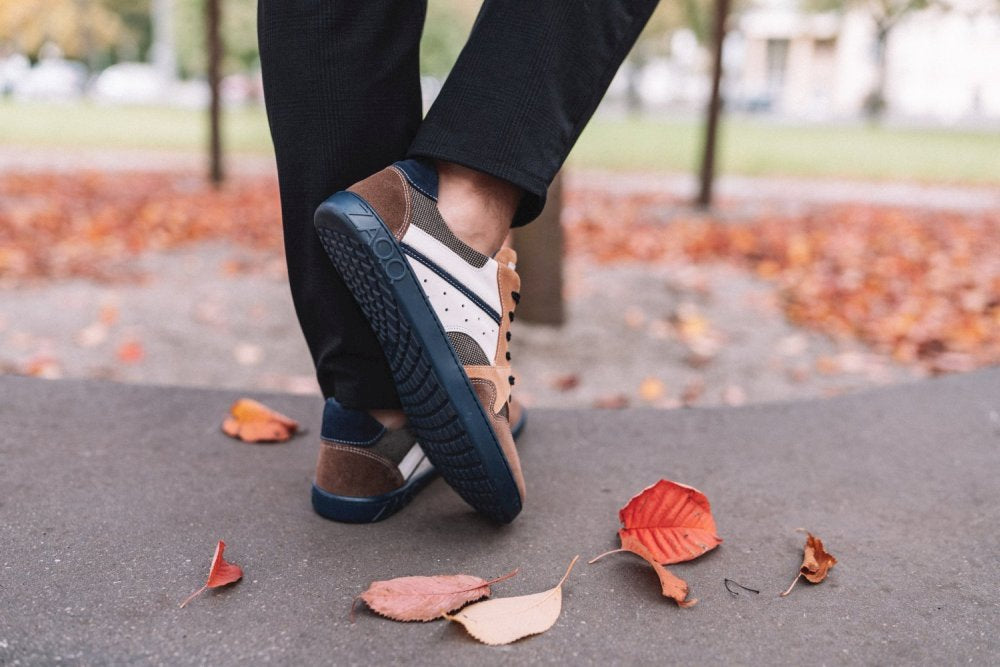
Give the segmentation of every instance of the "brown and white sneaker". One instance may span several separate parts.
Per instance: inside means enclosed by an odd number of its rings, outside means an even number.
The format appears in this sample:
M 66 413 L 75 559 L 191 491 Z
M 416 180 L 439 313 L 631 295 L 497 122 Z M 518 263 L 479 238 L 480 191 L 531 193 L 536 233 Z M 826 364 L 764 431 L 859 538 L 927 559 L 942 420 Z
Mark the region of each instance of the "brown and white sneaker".
M 379 338 L 413 434 L 438 472 L 475 509 L 498 522 L 509 522 L 521 511 L 525 486 L 510 427 L 510 394 L 514 379 L 510 369 L 510 327 L 519 295 L 520 281 L 515 269 L 515 251 L 506 248 L 489 258 L 460 241 L 449 229 L 436 207 L 437 174 L 432 164 L 418 159 L 398 163 L 329 198 L 316 210 L 315 225 L 325 249 Z

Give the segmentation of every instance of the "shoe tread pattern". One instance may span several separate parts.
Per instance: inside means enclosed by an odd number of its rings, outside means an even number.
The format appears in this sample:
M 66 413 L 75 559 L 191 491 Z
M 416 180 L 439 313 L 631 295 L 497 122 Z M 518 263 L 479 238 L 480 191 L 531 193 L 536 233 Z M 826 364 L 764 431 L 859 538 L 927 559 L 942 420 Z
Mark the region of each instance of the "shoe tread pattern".
M 497 501 L 497 490 L 486 469 L 476 447 L 467 434 L 445 390 L 441 385 L 423 346 L 414 335 L 408 322 L 400 312 L 384 262 L 380 262 L 369 244 L 363 243 L 356 235 L 332 225 L 317 224 L 317 229 L 322 245 L 348 286 L 379 340 L 395 382 L 397 392 L 414 432 L 428 457 L 440 473 L 466 502 L 485 515 L 503 523 L 509 522 L 520 511 L 520 501 L 514 511 Z M 374 213 L 347 213 L 356 228 L 370 227 Z M 357 199 L 358 205 L 368 208 L 362 200 Z

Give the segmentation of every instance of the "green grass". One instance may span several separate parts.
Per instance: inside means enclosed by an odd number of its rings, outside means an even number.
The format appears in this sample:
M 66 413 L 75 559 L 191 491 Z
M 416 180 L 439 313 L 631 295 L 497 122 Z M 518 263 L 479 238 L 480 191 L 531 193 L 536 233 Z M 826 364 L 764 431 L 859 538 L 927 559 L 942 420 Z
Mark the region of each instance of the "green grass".
M 1000 182 L 1000 132 L 962 131 L 943 129 L 903 129 L 867 126 L 792 126 L 745 119 L 724 119 L 720 139 L 719 167 L 722 173 L 808 177 L 837 177 L 863 179 L 902 179 L 924 181 L 987 184 Z M 615 169 L 650 169 L 674 171 L 695 170 L 698 163 L 702 138 L 701 125 L 695 120 L 616 120 L 595 119 L 585 131 L 570 159 L 574 165 Z
M 724 119 L 719 158 L 721 172 L 734 174 L 875 179 L 907 179 L 923 181 L 986 184 L 1000 183 L 1000 133 L 993 131 L 916 130 L 865 126 L 792 126 L 739 118 Z M 155 108 L 117 108 L 80 104 L 73 105 L 15 104 L 8 101 L 0 103 L 0 145 L 81 148 L 126 148 L 183 151 L 199 150 L 206 144 L 206 114 L 197 111 Z M 702 138 L 700 123 L 694 119 L 622 119 L 596 118 L 585 131 L 569 160 L 571 165 L 623 170 L 689 171 L 696 167 Z M 254 108 L 226 112 L 224 126 L 226 149 L 236 152 L 266 154 L 272 150 L 263 109 Z

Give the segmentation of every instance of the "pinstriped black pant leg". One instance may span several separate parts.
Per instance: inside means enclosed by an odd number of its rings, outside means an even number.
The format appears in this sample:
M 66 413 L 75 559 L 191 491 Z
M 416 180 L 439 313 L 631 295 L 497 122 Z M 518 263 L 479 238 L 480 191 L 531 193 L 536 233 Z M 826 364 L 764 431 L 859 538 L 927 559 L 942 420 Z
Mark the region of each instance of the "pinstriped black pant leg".
M 336 396 L 344 406 L 359 408 L 389 408 L 399 403 L 383 354 L 368 324 L 323 251 L 313 227 L 313 213 L 325 198 L 403 157 L 418 128 L 422 114 L 418 62 L 419 42 L 426 8 L 423 0 L 258 0 L 258 33 L 267 112 L 276 154 L 289 281 L 297 315 L 315 363 L 324 396 Z

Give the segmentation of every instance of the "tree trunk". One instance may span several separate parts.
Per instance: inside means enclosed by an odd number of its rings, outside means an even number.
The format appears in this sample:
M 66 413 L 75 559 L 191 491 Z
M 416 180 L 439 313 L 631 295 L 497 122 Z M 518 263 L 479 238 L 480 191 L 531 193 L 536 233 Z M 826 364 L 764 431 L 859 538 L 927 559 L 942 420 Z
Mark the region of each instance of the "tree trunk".
M 876 29 L 876 42 L 875 46 L 876 64 L 876 79 L 872 89 L 864 101 L 864 112 L 871 121 L 880 121 L 886 109 L 885 89 L 887 80 L 887 57 L 886 50 L 890 29 L 889 25 L 877 24 Z
M 206 19 L 207 65 L 208 82 L 210 91 L 209 122 L 209 155 L 210 165 L 209 172 L 210 180 L 216 185 L 220 185 L 224 178 L 222 158 L 221 125 L 221 94 L 220 87 L 222 54 L 223 50 L 220 26 L 221 20 L 221 0 L 205 0 Z
M 712 84 L 711 93 L 706 115 L 705 138 L 700 173 L 700 183 L 699 192 L 696 202 L 699 207 L 708 208 L 712 202 L 717 144 L 718 127 L 722 104 L 721 93 L 721 83 L 723 72 L 723 47 L 726 31 L 726 25 L 730 9 L 730 0 L 716 0 L 713 39 Z
M 517 268 L 522 282 L 521 292 L 523 296 L 517 308 L 518 320 L 547 325 L 562 325 L 565 321 L 565 311 L 563 295 L 563 231 L 560 220 L 562 205 L 562 172 L 556 176 L 549 189 L 546 204 L 540 216 L 528 226 L 515 229 L 512 235 L 512 245 L 518 254 Z

